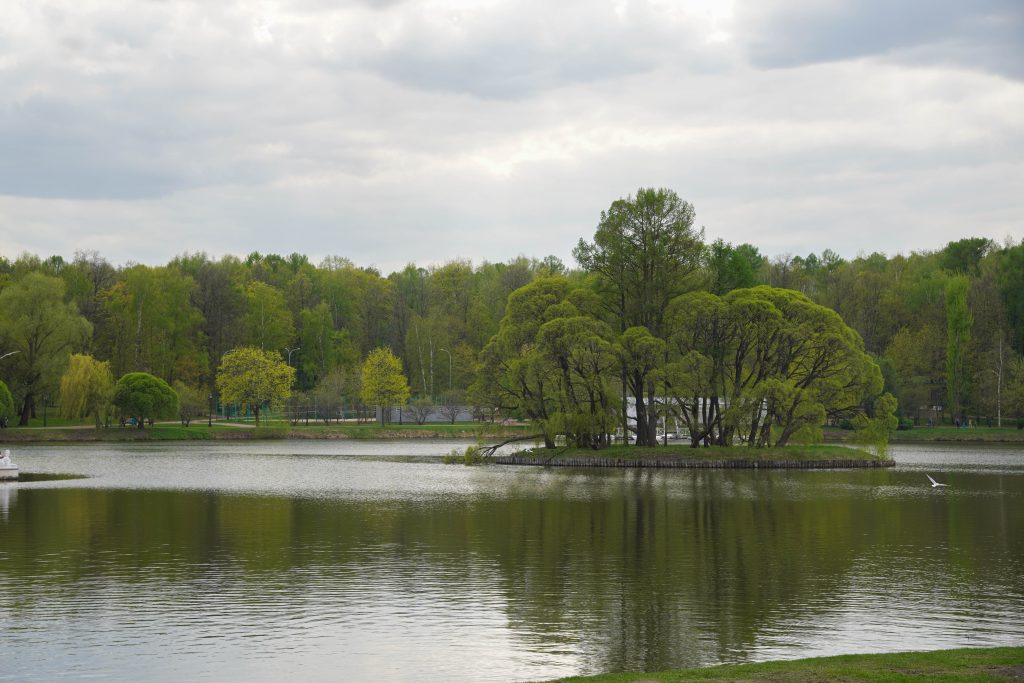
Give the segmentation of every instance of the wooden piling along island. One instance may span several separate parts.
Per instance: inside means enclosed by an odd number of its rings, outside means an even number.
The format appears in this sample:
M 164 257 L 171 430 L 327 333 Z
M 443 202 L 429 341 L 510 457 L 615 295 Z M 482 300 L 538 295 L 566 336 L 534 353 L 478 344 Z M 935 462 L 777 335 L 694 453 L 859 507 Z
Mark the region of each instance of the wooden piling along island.
M 490 461 L 496 464 L 509 465 L 590 468 L 747 469 L 818 469 L 881 468 L 894 466 L 896 462 L 887 458 L 880 458 L 861 450 L 832 446 L 799 446 L 771 449 L 752 449 L 744 447 L 708 448 L 692 449 L 681 445 L 657 448 L 616 447 L 599 451 L 583 449 L 535 449 L 494 457 Z

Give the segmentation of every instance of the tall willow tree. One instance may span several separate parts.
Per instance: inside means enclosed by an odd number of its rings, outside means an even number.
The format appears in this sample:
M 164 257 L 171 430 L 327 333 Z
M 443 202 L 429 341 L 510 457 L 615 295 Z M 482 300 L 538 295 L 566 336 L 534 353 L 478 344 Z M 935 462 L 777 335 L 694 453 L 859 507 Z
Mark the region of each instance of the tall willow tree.
M 680 295 L 698 288 L 704 255 L 703 230 L 694 228 L 694 207 L 669 189 L 640 188 L 634 197 L 617 200 L 602 215 L 592 243 L 580 240 L 573 254 L 584 270 L 597 275 L 605 306 L 622 334 L 631 328 L 643 327 L 656 338 L 663 338 L 665 317 L 669 302 Z M 623 387 L 628 386 L 635 402 L 636 418 L 635 432 L 637 446 L 656 446 L 656 414 L 646 409 L 654 390 L 652 374 L 637 363 L 627 368 L 625 360 L 621 369 Z M 628 345 L 637 339 L 624 340 Z
M 70 357 L 68 367 L 61 380 L 60 389 L 60 412 L 63 417 L 72 418 L 94 417 L 97 429 L 101 427 L 112 399 L 114 388 L 114 382 L 109 362 L 97 360 L 91 356 L 82 354 L 75 354 Z
M 689 428 L 693 447 L 702 444 L 730 445 L 735 434 L 752 446 L 783 446 L 800 434 L 815 430 L 828 418 L 854 418 L 882 391 L 881 371 L 866 352 L 860 336 L 842 321 L 836 313 L 791 290 L 761 286 L 756 288 L 735 290 L 722 299 L 706 293 L 689 294 L 674 301 L 670 308 L 673 331 L 670 337 L 670 359 L 665 376 L 666 394 L 673 400 L 675 409 Z

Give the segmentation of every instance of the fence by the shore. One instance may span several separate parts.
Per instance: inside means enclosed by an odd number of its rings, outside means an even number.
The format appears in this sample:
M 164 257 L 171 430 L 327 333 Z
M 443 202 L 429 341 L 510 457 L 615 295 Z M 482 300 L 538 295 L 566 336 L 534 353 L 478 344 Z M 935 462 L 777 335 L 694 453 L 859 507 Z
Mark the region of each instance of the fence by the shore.
M 659 468 L 682 469 L 821 469 L 874 468 L 891 467 L 896 464 L 893 460 L 872 459 L 868 460 L 846 459 L 806 460 L 765 460 L 743 459 L 713 460 L 666 458 L 558 458 L 530 457 L 511 455 L 493 457 L 490 461 L 496 464 L 509 465 L 588 468 Z

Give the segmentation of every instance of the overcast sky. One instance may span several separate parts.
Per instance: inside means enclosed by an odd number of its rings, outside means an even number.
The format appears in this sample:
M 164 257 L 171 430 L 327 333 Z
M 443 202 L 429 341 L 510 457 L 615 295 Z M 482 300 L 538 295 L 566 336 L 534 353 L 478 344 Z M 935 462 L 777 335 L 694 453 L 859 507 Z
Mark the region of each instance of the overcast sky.
M 0 24 L 0 256 L 97 250 L 110 261 L 162 264 L 183 251 L 244 255 L 252 251 L 342 256 L 389 272 L 412 260 L 424 266 L 458 257 L 495 261 L 553 254 L 572 264 L 571 249 L 580 237 L 591 238 L 602 208 L 643 186 L 669 187 L 693 204 L 709 239 L 754 243 L 767 255 L 834 250 L 850 258 L 861 252 L 935 249 L 962 236 L 1024 236 L 1024 4 L 1019 0 L 760 0 L 670 2 L 510 0 L 291 0 L 3 0 Z

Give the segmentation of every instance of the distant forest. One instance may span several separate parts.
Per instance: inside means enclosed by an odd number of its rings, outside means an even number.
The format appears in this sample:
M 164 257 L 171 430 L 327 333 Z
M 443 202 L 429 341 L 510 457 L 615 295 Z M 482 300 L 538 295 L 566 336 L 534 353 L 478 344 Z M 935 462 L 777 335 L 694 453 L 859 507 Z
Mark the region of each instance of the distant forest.
M 297 370 L 297 391 L 314 392 L 327 383 L 356 402 L 359 365 L 371 350 L 386 345 L 401 359 L 414 398 L 440 402 L 445 394 L 472 403 L 484 348 L 499 329 L 511 293 L 543 277 L 557 275 L 579 288 L 596 288 L 593 273 L 566 265 L 555 256 L 539 259 L 520 257 L 501 263 L 456 260 L 424 268 L 413 264 L 389 275 L 335 256 L 314 265 L 305 255 L 253 254 L 212 259 L 201 253 L 180 255 L 165 266 L 113 265 L 96 252 L 77 252 L 71 261 L 25 254 L 12 261 L 0 257 L 0 357 L 0 378 L 8 384 L 19 409 L 33 411 L 44 399 L 52 403 L 70 353 L 86 353 L 110 363 L 114 377 L 140 370 L 214 394 L 217 367 L 224 353 L 243 344 L 276 351 Z M 898 414 L 905 420 L 995 419 L 1024 412 L 1024 244 L 966 237 L 937 250 L 887 256 L 879 252 L 846 261 L 828 249 L 821 254 L 765 256 L 753 244 L 699 243 L 696 289 L 718 295 L 762 284 L 798 291 L 835 312 L 863 338 L 864 348 L 881 367 L 885 389 L 899 399 Z M 38 319 L 59 309 L 62 318 L 46 323 Z

